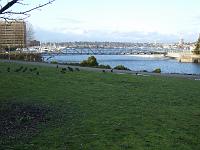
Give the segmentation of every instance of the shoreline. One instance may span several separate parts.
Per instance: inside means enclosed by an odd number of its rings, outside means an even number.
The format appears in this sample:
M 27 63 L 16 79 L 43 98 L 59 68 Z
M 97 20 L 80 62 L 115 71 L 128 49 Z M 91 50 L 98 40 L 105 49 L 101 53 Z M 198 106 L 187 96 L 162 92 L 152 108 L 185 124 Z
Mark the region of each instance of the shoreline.
M 114 55 L 94 55 L 100 65 L 108 65 L 112 68 L 113 68 L 119 65 L 122 65 L 134 71 L 144 71 L 153 72 L 155 69 L 160 68 L 162 72 L 162 73 L 173 74 L 173 73 L 178 74 L 189 74 L 200 75 L 200 64 L 180 62 L 179 60 L 173 58 L 160 56 L 158 58 L 154 55 L 141 55 L 143 56 L 137 55 L 122 55 L 118 56 Z M 43 57 L 43 61 L 50 63 L 63 63 L 68 65 L 81 63 L 83 60 L 87 60 L 90 55 L 64 55 L 62 56 L 51 56 L 53 57 L 47 56 Z
M 104 69 L 99 68 L 85 67 L 69 65 L 59 64 L 54 64 L 43 62 L 34 62 L 26 61 L 10 60 L 0 59 L 0 62 L 5 63 L 15 63 L 27 65 L 34 65 L 46 67 L 55 67 L 56 69 L 57 65 L 61 68 L 63 67 L 63 68 L 68 66 L 74 69 L 75 68 L 79 68 L 79 69 L 84 71 L 99 72 L 103 72 L 103 70 L 106 72 L 111 72 L 111 69 Z M 114 68 L 113 73 L 120 74 L 128 74 L 140 76 L 156 76 L 171 77 L 187 79 L 196 80 L 200 80 L 200 75 L 194 74 L 187 74 L 169 73 L 160 73 L 146 72 L 138 71 L 116 70 Z

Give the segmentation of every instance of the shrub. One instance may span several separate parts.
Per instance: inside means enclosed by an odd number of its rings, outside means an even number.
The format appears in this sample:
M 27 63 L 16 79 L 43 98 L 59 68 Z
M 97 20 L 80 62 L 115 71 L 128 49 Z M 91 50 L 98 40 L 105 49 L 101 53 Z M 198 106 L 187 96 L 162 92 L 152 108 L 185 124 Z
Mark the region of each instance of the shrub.
M 97 67 L 99 68 L 106 69 L 110 69 L 112 68 L 108 65 L 102 65 L 102 64 Z
M 1 59 L 8 59 L 10 58 L 12 60 L 21 60 L 25 61 L 23 60 L 32 61 L 36 61 L 40 62 L 42 61 L 42 57 L 41 54 L 26 53 L 9 53 L 11 54 L 5 53 L 1 53 L 0 56 Z
M 58 64 L 58 62 L 56 61 L 52 61 L 49 63 L 54 64 Z
M 95 57 L 94 56 L 90 56 L 89 58 L 88 56 L 88 60 L 85 60 L 80 63 L 81 66 L 87 66 L 91 67 L 98 66 L 98 63 Z
M 158 68 L 154 70 L 153 73 L 161 73 L 161 69 L 159 68 Z
M 114 69 L 119 70 L 129 70 L 130 72 L 130 69 L 122 65 L 117 65 L 119 66 L 114 67 Z
M 143 70 L 140 72 L 149 72 L 147 70 Z
M 85 60 L 81 62 L 80 65 L 86 67 L 84 66 L 88 66 L 88 64 L 87 60 Z

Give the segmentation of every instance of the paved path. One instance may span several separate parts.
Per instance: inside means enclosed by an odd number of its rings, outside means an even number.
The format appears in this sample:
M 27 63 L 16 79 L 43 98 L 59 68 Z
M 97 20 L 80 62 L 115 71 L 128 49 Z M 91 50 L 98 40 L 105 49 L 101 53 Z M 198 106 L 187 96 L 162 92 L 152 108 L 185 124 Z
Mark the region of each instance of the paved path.
M 141 72 L 132 71 L 118 70 L 113 70 L 113 73 L 122 74 L 131 74 L 141 76 L 159 76 L 172 77 L 188 79 L 196 80 L 200 80 L 200 75 L 195 75 L 179 74 L 172 74 L 164 73 L 158 74 L 160 73 Z M 57 64 L 53 64 L 40 62 L 29 62 L 25 61 L 11 60 L 6 60 L 0 59 L 0 62 L 4 62 L 9 63 L 9 62 L 14 63 L 23 64 L 27 64 L 40 66 L 49 67 L 57 67 Z M 59 64 L 58 66 L 63 68 L 68 66 L 72 68 L 79 68 L 81 70 L 88 71 L 103 72 L 101 71 L 105 70 L 105 72 L 111 72 L 111 69 L 102 69 L 98 68 L 84 67 L 77 66 L 65 65 L 61 65 Z

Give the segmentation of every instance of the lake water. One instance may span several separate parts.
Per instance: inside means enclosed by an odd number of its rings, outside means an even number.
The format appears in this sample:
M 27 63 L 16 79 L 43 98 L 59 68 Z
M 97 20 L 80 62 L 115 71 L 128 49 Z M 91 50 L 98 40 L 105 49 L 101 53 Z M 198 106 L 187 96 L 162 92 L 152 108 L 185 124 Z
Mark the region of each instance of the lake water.
M 162 73 L 179 73 L 196 74 L 200 74 L 200 64 L 188 63 L 181 63 L 174 59 L 172 59 L 162 56 L 158 56 L 154 57 L 153 55 L 95 55 L 99 64 L 109 65 L 112 67 L 114 67 L 118 65 L 123 65 L 128 68 L 132 70 L 137 71 L 146 70 L 150 72 L 157 68 L 161 68 Z M 48 60 L 46 59 L 50 56 L 44 56 L 45 60 L 49 62 L 54 61 L 61 62 L 59 63 L 64 63 L 68 62 L 69 63 L 76 62 L 80 62 L 87 59 L 90 55 L 57 55 Z

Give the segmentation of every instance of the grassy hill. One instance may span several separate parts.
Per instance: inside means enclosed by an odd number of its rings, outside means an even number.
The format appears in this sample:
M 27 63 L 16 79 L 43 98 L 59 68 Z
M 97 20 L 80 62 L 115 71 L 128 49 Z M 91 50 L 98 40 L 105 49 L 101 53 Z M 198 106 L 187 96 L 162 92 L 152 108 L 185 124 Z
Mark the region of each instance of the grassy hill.
M 162 77 L 146 77 L 123 74 L 101 73 L 78 71 L 60 73 L 61 69 L 44 67 L 29 66 L 14 64 L 0 63 L 0 149 L 55 150 L 62 150 L 66 149 L 75 150 L 79 149 L 92 150 L 124 150 L 133 149 L 142 150 L 144 149 L 153 150 L 157 149 L 168 150 L 174 149 L 179 150 L 196 150 L 200 149 L 200 81 Z

